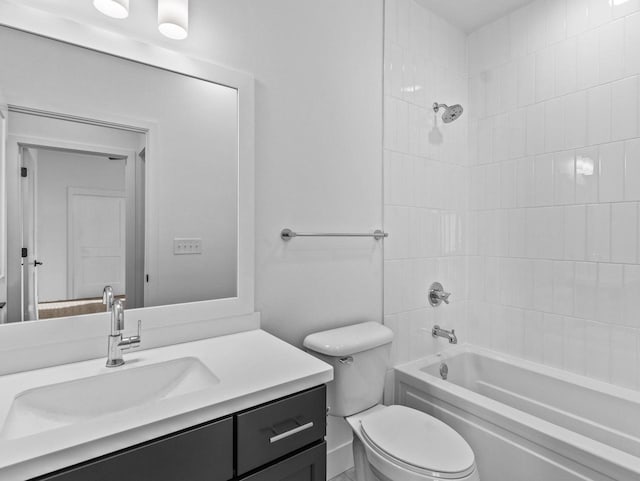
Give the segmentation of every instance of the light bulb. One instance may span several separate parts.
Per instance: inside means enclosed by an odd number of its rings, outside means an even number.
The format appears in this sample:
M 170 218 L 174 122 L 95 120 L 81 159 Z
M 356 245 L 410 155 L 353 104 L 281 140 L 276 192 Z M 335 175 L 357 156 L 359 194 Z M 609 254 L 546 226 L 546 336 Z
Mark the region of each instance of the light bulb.
M 188 0 L 158 0 L 158 30 L 164 35 L 170 38 L 179 40 L 188 37 L 188 14 L 189 4 Z
M 120 19 L 127 18 L 129 14 L 129 0 L 93 0 L 93 4 L 96 9 L 102 13 L 110 17 Z

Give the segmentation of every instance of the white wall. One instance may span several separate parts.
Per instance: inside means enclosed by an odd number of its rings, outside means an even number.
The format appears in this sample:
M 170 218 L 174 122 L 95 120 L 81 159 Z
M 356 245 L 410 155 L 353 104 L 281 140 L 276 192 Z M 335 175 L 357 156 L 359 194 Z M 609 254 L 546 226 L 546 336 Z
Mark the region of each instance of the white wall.
M 461 343 L 469 338 L 466 323 L 466 214 L 468 199 L 468 158 L 467 149 L 468 113 L 449 125 L 441 121 L 442 109 L 436 117 L 432 108 L 433 102 L 467 105 L 466 37 L 463 33 L 412 0 L 387 0 L 385 28 L 385 112 L 384 179 L 385 227 L 391 234 L 385 249 L 384 323 L 394 330 L 393 364 L 401 363 L 447 348 L 447 340 L 431 338 L 431 329 L 436 323 L 447 329 L 455 328 Z M 451 295 L 449 304 L 433 308 L 428 302 L 428 290 L 433 281 L 439 281 Z
M 108 190 L 125 191 L 125 165 L 123 159 L 111 160 L 103 157 L 40 149 L 38 153 L 37 170 L 37 204 L 38 260 L 45 262 L 38 270 L 38 302 L 44 302 L 69 299 L 70 295 L 67 291 L 68 233 L 67 222 L 62 221 L 68 218 L 68 187 Z
M 468 275 L 458 271 L 448 286 L 463 278 L 462 288 L 452 287 L 454 301 L 459 290 L 470 299 L 462 319 L 446 306 L 433 312 L 426 308 L 425 290 L 438 266 L 457 260 L 443 257 L 442 216 L 448 207 L 464 218 L 465 207 L 446 197 L 468 184 L 446 171 L 448 158 L 429 150 L 423 111 L 433 99 L 423 100 L 421 91 L 409 88 L 423 82 L 429 97 L 441 97 L 438 85 L 456 85 L 442 80 L 443 72 L 456 72 L 456 62 L 464 56 L 450 49 L 461 41 L 459 33 L 442 33 L 438 18 L 421 12 L 410 0 L 387 1 L 385 96 L 385 215 L 389 232 L 404 234 L 390 237 L 385 254 L 385 322 L 396 331 L 395 362 L 402 362 L 437 349 L 421 329 L 441 321 L 440 316 L 453 315 L 460 338 L 501 351 L 627 387 L 640 387 L 640 206 L 640 124 L 640 2 L 634 1 L 612 6 L 610 0 L 538 0 L 468 35 L 468 100 L 463 118 L 441 129 L 447 135 L 451 126 L 467 120 L 469 152 L 467 229 L 462 236 L 462 252 L 468 253 Z
M 640 388 L 640 267 L 639 263 L 640 141 L 639 137 L 640 2 L 632 1 L 612 7 L 610 0 L 539 0 L 469 35 L 470 98 L 473 135 L 470 250 L 470 340 L 515 355 L 627 387 Z
M 382 321 L 382 243 L 369 239 L 295 239 L 286 245 L 279 237 L 280 229 L 287 227 L 303 231 L 371 232 L 382 225 L 382 37 L 382 2 L 367 0 L 339 1 L 278 0 L 267 2 L 250 2 L 254 21 L 255 61 L 253 69 L 257 79 L 256 132 L 256 307 L 262 312 L 263 328 L 299 346 L 305 334 L 339 325 L 368 320 Z

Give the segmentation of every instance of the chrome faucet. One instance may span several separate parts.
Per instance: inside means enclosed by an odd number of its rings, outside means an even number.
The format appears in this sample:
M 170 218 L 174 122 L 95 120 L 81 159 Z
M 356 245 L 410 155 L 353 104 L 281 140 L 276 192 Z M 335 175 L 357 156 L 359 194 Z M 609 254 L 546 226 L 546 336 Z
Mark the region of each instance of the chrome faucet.
M 113 292 L 111 286 L 105 286 L 103 293 L 103 304 L 107 305 L 107 310 L 111 309 L 111 329 L 108 338 L 108 358 L 106 364 L 107 367 L 115 367 L 123 365 L 124 361 L 122 355 L 122 351 L 137 347 L 141 344 L 141 320 L 138 321 L 138 335 L 124 338 L 121 333 L 124 329 L 124 305 L 121 299 L 113 299 Z
M 451 293 L 444 291 L 442 284 L 438 282 L 434 282 L 430 287 L 428 296 L 429 302 L 432 306 L 437 307 L 443 302 L 446 304 L 449 304 L 449 298 Z
M 435 337 L 442 337 L 448 339 L 450 344 L 457 344 L 457 337 L 455 334 L 455 330 L 453 329 L 450 331 L 443 329 L 438 325 L 435 325 L 432 330 L 432 335 L 435 339 Z

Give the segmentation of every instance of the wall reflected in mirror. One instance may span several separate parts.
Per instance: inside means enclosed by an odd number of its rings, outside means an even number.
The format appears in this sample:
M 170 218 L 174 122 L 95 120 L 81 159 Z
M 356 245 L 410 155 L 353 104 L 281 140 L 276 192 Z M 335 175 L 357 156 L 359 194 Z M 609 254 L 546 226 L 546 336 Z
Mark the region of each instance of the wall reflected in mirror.
M 7 302 L 1 310 L 3 323 L 104 312 L 102 288 L 111 284 L 116 295 L 126 300 L 126 309 L 233 297 L 237 296 L 238 138 L 237 90 L 230 88 L 0 26 L 0 45 L 12 45 L 11 49 L 0 49 L 0 89 L 9 106 L 5 154 L 2 169 L 4 216 L 0 268 L 0 302 Z

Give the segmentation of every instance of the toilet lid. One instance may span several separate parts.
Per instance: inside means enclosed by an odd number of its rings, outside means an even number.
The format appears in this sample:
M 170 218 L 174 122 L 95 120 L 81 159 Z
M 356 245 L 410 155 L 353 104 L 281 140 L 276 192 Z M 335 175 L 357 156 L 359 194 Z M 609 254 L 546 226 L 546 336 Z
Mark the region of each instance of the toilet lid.
M 442 473 L 458 473 L 469 469 L 474 464 L 474 453 L 463 438 L 453 429 L 439 420 L 422 412 L 403 406 L 393 405 L 375 412 L 363 418 L 361 422 L 361 428 L 367 438 L 381 450 L 390 456 L 407 464 L 420 468 Z

